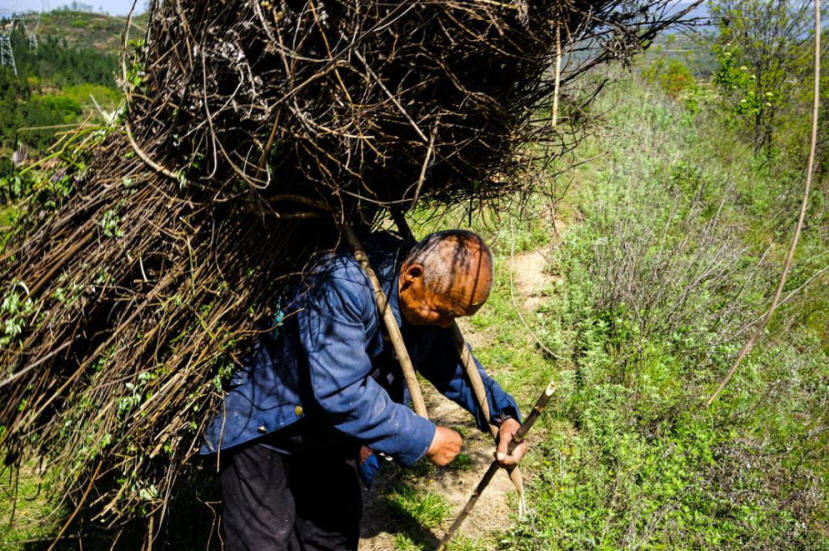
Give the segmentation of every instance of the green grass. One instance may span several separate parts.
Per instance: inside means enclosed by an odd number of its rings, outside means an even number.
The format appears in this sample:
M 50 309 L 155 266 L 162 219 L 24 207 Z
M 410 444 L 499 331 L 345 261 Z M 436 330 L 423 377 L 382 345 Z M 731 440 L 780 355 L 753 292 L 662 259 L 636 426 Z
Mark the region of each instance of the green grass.
M 485 551 L 491 548 L 488 543 L 480 540 L 464 536 L 457 536 L 449 543 L 448 548 L 451 551 Z
M 15 488 L 12 483 L 0 485 L 0 551 L 10 551 L 20 549 L 25 543 L 48 540 L 60 527 L 64 513 L 63 509 L 56 511 L 56 506 L 47 499 L 46 486 L 49 482 L 39 477 L 34 465 L 28 464 L 22 467 L 17 486 L 18 501 L 12 518 L 12 494 Z M 8 471 L 4 471 L 4 478 L 12 475 Z
M 452 509 L 445 497 L 429 490 L 419 488 L 409 482 L 395 484 L 387 490 L 383 498 L 394 520 L 394 525 L 389 530 L 394 533 L 395 547 L 401 551 L 408 551 L 424 549 L 429 549 L 435 546 L 436 540 L 431 530 L 437 528 L 449 519 Z M 418 478 L 410 475 L 408 479 Z
M 423 547 L 415 542 L 411 537 L 406 534 L 402 533 L 397 533 L 394 538 L 395 548 L 399 551 L 419 551 L 423 549 Z
M 442 495 L 427 490 L 417 489 L 407 485 L 402 485 L 385 497 L 401 517 L 409 518 L 419 525 L 431 528 L 437 528 L 451 515 L 451 507 Z
M 448 467 L 454 470 L 465 471 L 471 470 L 474 467 L 474 463 L 472 459 L 468 454 L 461 452 L 456 457 L 453 461 Z
M 75 12 L 67 10 L 56 10 L 42 14 L 39 29 L 39 33 L 43 35 L 53 35 L 65 39 L 69 45 L 94 48 L 99 51 L 109 53 L 119 51 L 121 44 L 121 35 L 124 29 L 126 21 L 125 17 L 83 12 Z M 140 30 L 146 27 L 148 17 L 145 13 L 134 18 L 135 27 L 130 31 L 133 38 L 142 34 Z
M 490 548 L 481 541 L 463 536 L 459 536 L 450 541 L 448 547 L 449 551 L 485 551 Z M 423 546 L 405 534 L 399 533 L 394 536 L 395 547 L 397 551 L 422 551 L 429 548 Z

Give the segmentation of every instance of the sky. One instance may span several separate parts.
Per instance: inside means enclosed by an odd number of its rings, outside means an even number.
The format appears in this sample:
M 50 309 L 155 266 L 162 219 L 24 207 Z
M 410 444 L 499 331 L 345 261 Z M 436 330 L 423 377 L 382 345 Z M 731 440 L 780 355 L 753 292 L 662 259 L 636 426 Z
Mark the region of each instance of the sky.
M 13 11 L 46 10 L 53 9 L 70 3 L 72 0 L 0 0 L 0 9 L 8 9 Z M 112 15 L 126 15 L 129 11 L 132 5 L 133 0 L 77 0 L 80 2 L 94 6 L 95 10 L 100 8 Z M 144 11 L 147 3 L 146 0 L 137 0 L 136 9 L 136 14 Z M 681 9 L 691 3 L 691 0 L 677 0 L 675 9 Z M 702 16 L 706 14 L 705 4 L 695 11 L 694 16 Z
M 0 9 L 6 9 L 14 11 L 24 11 L 35 10 L 39 11 L 45 8 L 47 10 L 56 8 L 70 3 L 72 0 L 0 0 Z M 97 10 L 101 7 L 107 12 L 112 15 L 126 15 L 129 11 L 132 5 L 132 0 L 79 0 L 79 1 L 93 6 Z M 136 14 L 145 10 L 146 0 L 138 0 L 136 6 Z M 692 0 L 677 0 L 677 9 L 681 9 L 691 3 Z M 697 16 L 701 16 L 706 14 L 705 2 L 693 15 Z
M 57 8 L 71 3 L 71 0 L 0 0 L 0 9 L 5 9 L 17 12 L 33 10 L 40 11 L 44 9 L 48 10 Z M 104 11 L 112 15 L 126 15 L 129 11 L 133 2 L 132 0 L 78 0 L 79 3 L 83 3 L 93 5 L 96 11 L 102 7 Z M 146 0 L 138 0 L 136 6 L 136 13 L 144 11 Z

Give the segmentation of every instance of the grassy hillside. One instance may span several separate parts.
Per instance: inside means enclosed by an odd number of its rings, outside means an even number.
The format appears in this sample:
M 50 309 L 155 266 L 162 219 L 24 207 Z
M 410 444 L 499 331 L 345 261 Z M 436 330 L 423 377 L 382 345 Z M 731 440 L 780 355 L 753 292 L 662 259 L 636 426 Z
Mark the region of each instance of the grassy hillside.
M 25 170 L 16 170 L 11 158 L 15 150 L 32 162 L 42 157 L 53 143 L 84 121 L 92 125 L 105 123 L 121 102 L 122 96 L 117 84 L 118 59 L 125 19 L 96 14 L 62 11 L 43 14 L 38 32 L 37 48 L 33 48 L 21 25 L 15 25 L 11 38 L 17 70 L 16 76 L 9 67 L 0 67 L 0 203 L 8 203 L 26 195 L 38 176 Z M 10 208 L 0 208 L 0 227 L 6 227 Z M 141 35 L 137 26 L 132 36 Z
M 126 24 L 126 17 L 114 16 L 84 12 L 77 12 L 66 10 L 56 10 L 42 14 L 38 33 L 43 36 L 51 36 L 61 40 L 65 40 L 68 45 L 84 49 L 93 49 L 102 53 L 112 54 L 119 51 L 121 44 L 121 37 Z M 133 18 L 133 26 L 130 32 L 132 37 L 141 37 L 146 28 L 148 14 L 143 14 Z
M 515 379 L 535 381 L 537 370 L 554 367 L 559 384 L 558 402 L 546 421 L 547 433 L 534 452 L 532 492 L 534 511 L 506 536 L 512 549 L 827 549 L 827 532 L 826 383 L 829 373 L 824 337 L 815 328 L 810 307 L 796 294 L 722 397 L 708 410 L 703 405 L 747 337 L 748 327 L 762 315 L 773 290 L 793 224 L 802 177 L 800 170 L 756 159 L 716 117 L 694 112 L 634 80 L 615 86 L 596 107 L 611 109 L 606 130 L 585 146 L 584 157 L 605 151 L 607 155 L 580 171 L 564 201 L 575 215 L 559 243 L 550 241 L 550 271 L 563 281 L 535 311 L 534 330 L 557 356 L 523 368 Z M 816 224 L 806 234 L 787 293 L 795 290 L 826 263 L 827 229 Z M 504 354 L 503 345 L 482 354 L 491 361 Z M 814 210 L 814 220 L 826 219 L 825 206 Z

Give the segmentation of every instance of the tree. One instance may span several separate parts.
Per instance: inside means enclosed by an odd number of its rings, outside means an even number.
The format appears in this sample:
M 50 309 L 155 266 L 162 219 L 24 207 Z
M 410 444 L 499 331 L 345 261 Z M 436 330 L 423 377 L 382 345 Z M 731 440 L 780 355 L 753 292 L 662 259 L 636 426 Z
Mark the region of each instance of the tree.
M 811 38 L 812 10 L 811 0 L 712 0 L 711 10 L 717 21 L 717 33 L 714 39 L 713 49 L 718 62 L 718 70 L 714 78 L 738 116 L 747 125 L 756 152 L 770 153 L 774 145 L 775 132 L 781 116 L 792 104 L 792 98 L 796 97 L 809 68 L 802 58 L 808 55 L 807 47 Z

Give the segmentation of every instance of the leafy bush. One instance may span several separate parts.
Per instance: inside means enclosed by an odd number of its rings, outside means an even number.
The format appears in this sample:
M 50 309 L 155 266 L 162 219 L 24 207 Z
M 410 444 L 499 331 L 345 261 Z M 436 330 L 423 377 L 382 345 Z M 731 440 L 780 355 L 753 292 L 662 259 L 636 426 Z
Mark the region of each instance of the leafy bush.
M 529 515 L 501 542 L 510 549 L 825 549 L 827 458 L 821 429 L 826 423 L 827 360 L 818 337 L 792 309 L 781 313 L 777 323 L 710 411 L 702 403 L 731 364 L 751 325 L 761 315 L 774 286 L 790 229 L 779 224 L 792 210 L 788 187 L 797 189 L 797 180 L 756 160 L 713 115 L 693 113 L 630 80 L 606 95 L 596 107 L 618 106 L 610 114 L 610 130 L 591 146 L 609 152 L 570 198 L 582 218 L 567 231 L 552 257 L 552 268 L 565 282 L 555 297 L 538 308 L 547 340 L 561 356 L 558 400 L 545 420 L 547 436 L 537 449 Z M 813 263 L 800 279 L 815 272 Z

